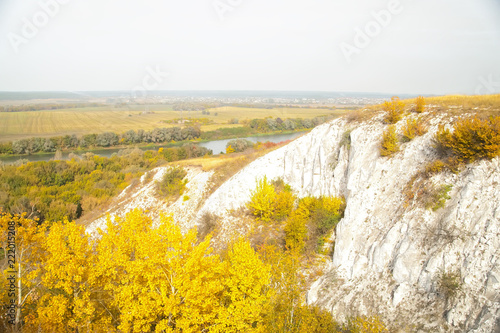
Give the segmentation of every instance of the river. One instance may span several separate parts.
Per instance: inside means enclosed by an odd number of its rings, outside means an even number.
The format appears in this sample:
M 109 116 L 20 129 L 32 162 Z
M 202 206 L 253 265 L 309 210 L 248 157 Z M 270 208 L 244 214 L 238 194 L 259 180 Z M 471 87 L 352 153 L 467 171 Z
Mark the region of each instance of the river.
M 268 141 L 276 143 L 297 138 L 306 132 L 295 132 L 297 133 L 283 134 L 277 134 L 261 136 L 257 136 L 244 138 L 255 143 L 259 141 L 264 142 Z M 0 162 L 7 164 L 11 164 L 21 159 L 33 162 L 38 161 L 48 161 L 54 158 L 54 153 L 50 154 L 41 154 L 22 156 L 0 156 Z M 220 154 L 221 152 L 225 152 L 227 143 L 233 139 L 225 139 L 223 140 L 217 140 L 204 142 L 195 144 L 212 150 L 214 155 Z M 115 153 L 126 148 L 111 148 L 113 149 L 89 150 L 93 154 L 105 157 L 110 157 Z M 143 150 L 156 150 L 162 147 L 172 147 L 168 145 L 163 146 L 147 147 L 138 147 Z M 63 160 L 67 160 L 69 155 L 72 152 L 65 152 L 61 154 Z M 88 151 L 75 151 L 72 153 L 79 155 L 86 153 Z M 131 145 L 130 148 L 135 147 Z

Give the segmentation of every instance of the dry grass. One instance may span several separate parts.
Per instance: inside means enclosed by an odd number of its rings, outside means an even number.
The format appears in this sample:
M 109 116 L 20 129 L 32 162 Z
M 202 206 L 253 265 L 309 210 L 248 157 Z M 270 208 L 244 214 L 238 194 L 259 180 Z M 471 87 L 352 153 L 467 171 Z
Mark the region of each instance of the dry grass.
M 425 104 L 424 112 L 429 111 L 432 113 L 436 113 L 454 115 L 460 115 L 466 113 L 476 113 L 483 118 L 500 115 L 500 94 L 492 95 L 450 95 L 424 98 Z M 363 111 L 359 110 L 351 112 L 347 115 L 349 121 L 362 121 L 370 119 L 378 111 L 384 110 L 384 104 L 379 104 L 366 107 Z M 410 112 L 415 110 L 417 103 L 417 98 L 402 100 L 406 106 L 405 111 Z
M 494 95 L 476 95 L 472 96 L 466 95 L 451 95 L 435 97 L 430 97 L 425 99 L 427 104 L 439 105 L 448 107 L 457 106 L 461 108 L 468 109 L 481 108 L 486 109 L 490 108 L 490 109 L 500 111 L 500 94 L 496 94 Z
M 228 128 L 241 127 L 243 120 L 268 117 L 295 118 L 312 118 L 323 115 L 340 115 L 345 114 L 346 110 L 287 108 L 266 109 L 252 108 L 222 107 L 210 110 L 210 115 L 203 115 L 201 111 L 174 111 L 167 105 L 153 105 L 148 107 L 151 113 L 143 114 L 144 106 L 132 108 L 97 107 L 24 112 L 0 112 L 0 142 L 32 137 L 51 137 L 75 134 L 79 136 L 91 133 L 101 133 L 111 131 L 117 133 L 140 129 L 149 130 L 156 128 L 178 126 L 178 124 L 168 124 L 163 122 L 181 118 L 208 118 L 212 123 L 202 126 L 201 131 L 211 131 L 220 128 Z M 240 119 L 240 124 L 229 124 L 228 121 L 234 118 Z
M 378 108 L 378 110 L 375 106 L 371 106 L 364 109 L 360 109 L 348 112 L 345 117 L 346 117 L 346 119 L 349 123 L 356 122 L 363 122 L 368 120 L 372 118 L 377 114 L 378 114 L 381 109 L 382 108 Z

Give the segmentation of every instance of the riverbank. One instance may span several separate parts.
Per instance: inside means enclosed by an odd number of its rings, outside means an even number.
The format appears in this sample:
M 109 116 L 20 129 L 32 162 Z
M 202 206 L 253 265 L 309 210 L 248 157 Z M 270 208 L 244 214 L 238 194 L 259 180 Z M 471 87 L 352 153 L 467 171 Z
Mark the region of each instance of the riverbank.
M 61 159 L 69 159 L 70 154 L 82 155 L 87 153 L 91 153 L 96 155 L 109 157 L 123 149 L 130 149 L 137 148 L 143 150 L 156 150 L 160 148 L 165 148 L 180 147 L 187 143 L 195 144 L 212 150 L 215 156 L 225 149 L 225 144 L 229 141 L 235 139 L 250 139 L 250 141 L 257 142 L 262 137 L 265 141 L 278 142 L 285 141 L 297 137 L 310 131 L 311 130 L 297 130 L 295 131 L 277 131 L 265 133 L 261 133 L 244 137 L 239 137 L 235 135 L 228 136 L 215 140 L 206 140 L 200 139 L 166 143 L 150 144 L 145 144 L 123 145 L 93 149 L 67 149 L 61 151 Z M 0 162 L 7 164 L 15 163 L 20 160 L 27 160 L 31 162 L 42 161 L 48 161 L 54 158 L 56 153 L 39 153 L 28 155 L 0 155 Z

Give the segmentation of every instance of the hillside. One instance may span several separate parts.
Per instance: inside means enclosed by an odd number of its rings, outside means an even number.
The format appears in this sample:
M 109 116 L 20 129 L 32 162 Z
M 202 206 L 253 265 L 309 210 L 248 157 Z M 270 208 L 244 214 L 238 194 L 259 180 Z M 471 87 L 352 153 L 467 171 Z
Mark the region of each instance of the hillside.
M 308 134 L 252 162 L 210 194 L 209 172 L 190 170 L 187 178 L 193 189 L 206 191 L 208 198 L 196 199 L 185 209 L 179 209 L 182 199 L 165 208 L 174 213 L 174 219 L 187 227 L 201 222 L 207 213 L 219 216 L 220 238 L 229 237 L 235 233 L 245 233 L 250 229 L 244 210 L 257 181 L 266 175 L 268 179 L 283 178 L 299 197 L 326 195 L 346 197 L 345 215 L 336 228 L 334 251 L 330 261 L 323 264 L 324 274 L 313 283 L 307 295 L 307 302 L 327 309 L 338 319 L 359 315 L 377 315 L 399 332 L 500 332 L 500 271 L 498 267 L 500 252 L 500 207 L 498 201 L 500 194 L 500 158 L 486 159 L 426 174 L 426 168 L 443 155 L 435 147 L 434 137 L 442 125 L 449 129 L 458 119 L 470 118 L 474 115 L 497 114 L 499 108 L 475 103 L 458 105 L 434 100 L 421 115 L 409 111 L 394 125 L 400 136 L 408 119 L 420 117 L 427 129 L 426 133 L 400 145 L 400 150 L 387 158 L 380 155 L 381 138 L 389 126 L 384 121 L 385 113 L 376 108 L 354 116 L 341 118 L 319 126 Z M 138 192 L 127 195 L 140 198 L 141 202 L 151 202 L 152 193 Z M 161 199 L 159 203 L 138 205 L 145 209 L 160 208 Z M 89 225 L 92 231 L 100 222 Z M 123 206 L 119 205 L 120 214 L 124 214 Z

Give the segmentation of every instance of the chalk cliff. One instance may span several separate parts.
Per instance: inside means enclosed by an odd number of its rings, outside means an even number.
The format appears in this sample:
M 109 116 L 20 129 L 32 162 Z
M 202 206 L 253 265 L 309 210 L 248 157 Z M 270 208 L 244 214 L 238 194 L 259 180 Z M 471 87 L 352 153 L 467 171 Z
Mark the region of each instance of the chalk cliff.
M 319 305 L 329 310 L 338 319 L 351 315 L 378 315 L 385 321 L 408 332 L 500 332 L 500 202 L 500 160 L 482 161 L 466 166 L 458 173 L 442 172 L 425 181 L 436 187 L 451 185 L 444 207 L 434 210 L 425 207 L 415 200 L 409 200 L 405 190 L 414 177 L 437 157 L 432 140 L 439 124 L 450 124 L 451 118 L 427 115 L 429 129 L 426 134 L 402 145 L 400 151 L 391 157 L 381 157 L 379 151 L 382 134 L 387 127 L 382 121 L 383 114 L 379 114 L 366 121 L 354 122 L 341 118 L 322 125 L 287 145 L 254 161 L 227 181 L 205 200 L 202 194 L 212 173 L 195 170 L 189 172 L 188 195 L 193 198 L 186 202 L 180 200 L 171 207 L 165 206 L 185 228 L 195 226 L 206 212 L 221 216 L 222 230 L 244 230 L 245 227 L 234 212 L 247 203 L 258 179 L 266 176 L 270 179 L 281 177 L 292 187 L 299 197 L 324 195 L 345 196 L 346 206 L 344 217 L 336 228 L 334 253 L 324 275 L 314 282 L 307 296 L 308 303 Z M 450 292 L 443 288 L 443 281 L 455 277 L 460 286 Z M 144 203 L 142 208 L 162 208 L 160 204 Z M 143 198 L 126 206 L 142 206 Z M 103 224 L 100 219 L 90 229 Z M 396 124 L 400 133 L 403 120 Z M 159 168 L 156 172 L 163 172 L 166 168 Z

